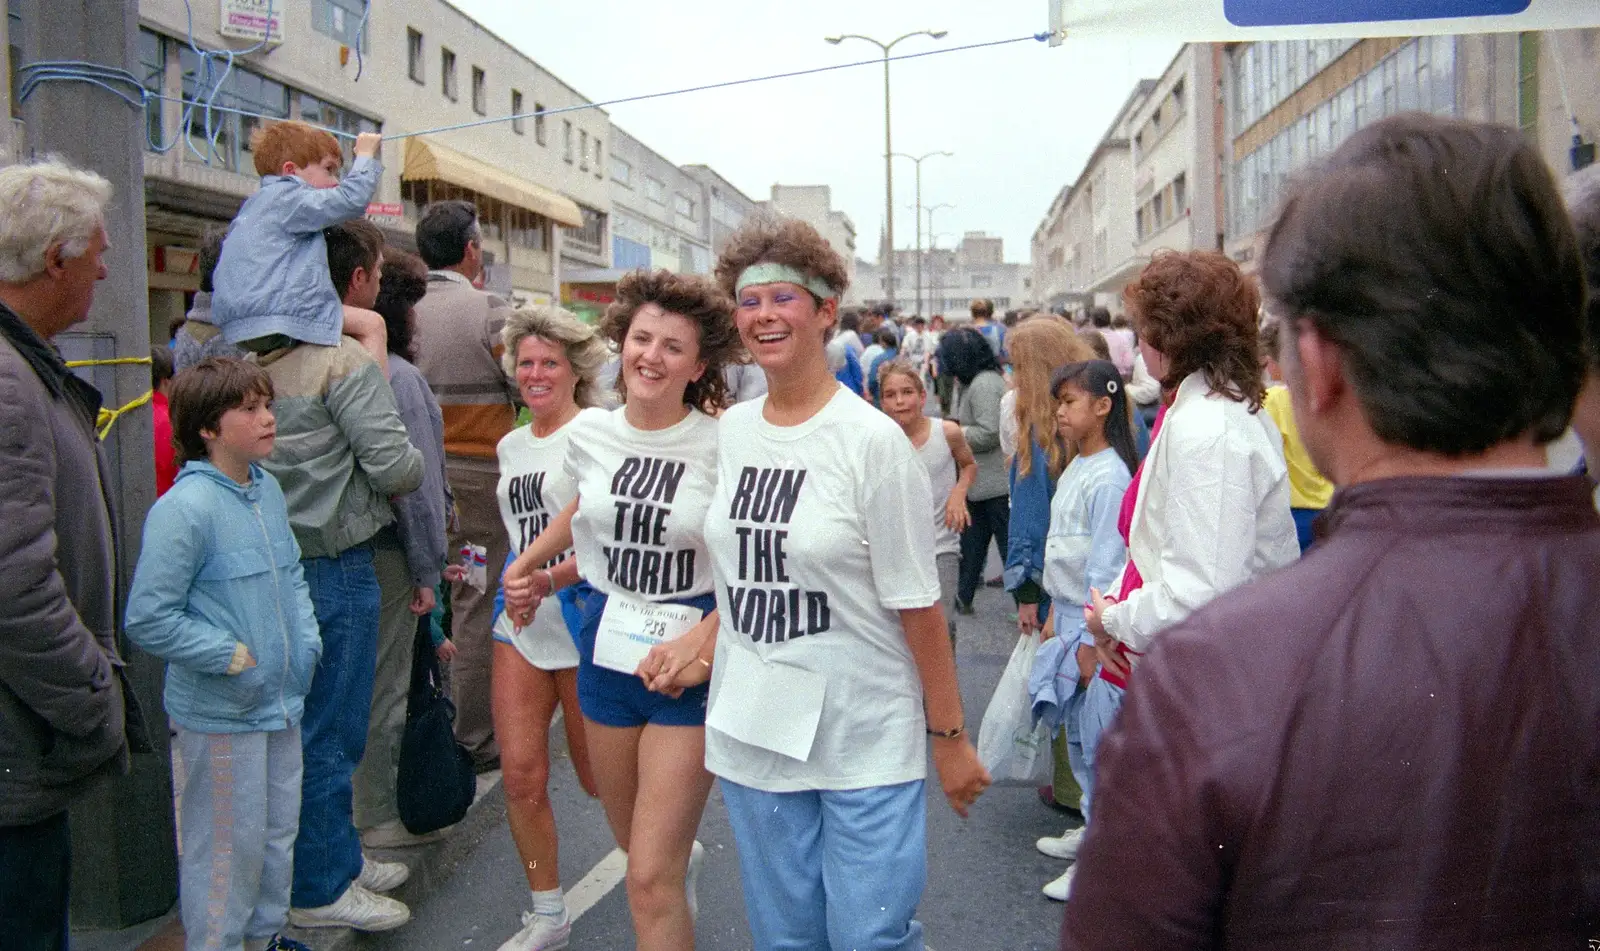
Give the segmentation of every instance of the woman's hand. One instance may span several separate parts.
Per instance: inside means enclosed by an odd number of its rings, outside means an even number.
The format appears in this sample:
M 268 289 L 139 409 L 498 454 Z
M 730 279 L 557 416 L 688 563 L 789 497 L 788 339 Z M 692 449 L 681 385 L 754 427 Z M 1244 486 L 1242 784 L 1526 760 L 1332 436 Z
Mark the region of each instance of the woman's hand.
M 699 662 L 699 643 L 684 643 L 691 639 L 686 636 L 654 646 L 645 659 L 641 661 L 635 672 L 642 680 L 648 690 L 676 699 L 688 688 L 704 683 L 709 679 L 710 668 Z
M 505 592 L 505 608 L 514 625 L 520 628 L 528 626 L 543 599 L 552 593 L 550 571 L 525 565 L 519 557 L 505 572 L 502 582 Z
M 1018 603 L 1018 623 L 1021 634 L 1026 636 L 1040 629 L 1040 622 L 1037 603 Z
M 979 760 L 974 748 L 965 735 L 952 738 L 935 737 L 932 742 L 934 763 L 944 792 L 953 810 L 964 819 L 968 816 L 968 810 L 991 784 L 992 779 Z
M 965 492 L 958 489 L 950 494 L 945 505 L 945 524 L 947 528 L 958 534 L 964 532 L 971 522 Z
M 1110 638 L 1104 625 L 1103 616 L 1106 609 L 1116 603 L 1116 599 L 1103 595 L 1097 588 L 1090 588 L 1090 603 L 1084 606 L 1084 615 L 1087 628 L 1098 643 Z

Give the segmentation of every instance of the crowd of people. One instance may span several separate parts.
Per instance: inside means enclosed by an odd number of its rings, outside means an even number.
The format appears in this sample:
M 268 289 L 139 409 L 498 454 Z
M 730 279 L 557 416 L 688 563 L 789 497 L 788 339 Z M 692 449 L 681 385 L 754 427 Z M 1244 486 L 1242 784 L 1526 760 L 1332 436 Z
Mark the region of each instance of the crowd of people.
M 960 320 L 844 309 L 845 263 L 809 224 L 771 217 L 748 221 L 722 248 L 712 276 L 632 272 L 596 326 L 551 305 L 514 307 L 482 288 L 483 250 L 474 206 L 450 200 L 423 209 L 410 255 L 360 217 L 377 179 L 376 138 L 360 137 L 348 175 L 333 137 L 293 121 L 266 127 L 253 145 L 262 188 L 202 254 L 202 290 L 169 352 L 153 355 L 158 490 L 125 606 L 116 597 L 111 475 L 94 434 L 100 394 L 68 370 L 50 339 L 86 317 L 103 264 L 108 186 L 94 174 L 49 161 L 0 169 L 0 440 L 0 566 L 0 931 L 8 948 L 65 948 L 70 845 L 66 805 L 142 750 L 161 719 L 138 710 L 114 632 L 168 663 L 163 709 L 182 761 L 180 906 L 188 947 L 296 951 L 286 926 L 393 930 L 410 918 L 393 891 L 410 869 L 379 858 L 449 833 L 407 829 L 397 801 L 397 760 L 418 643 L 449 667 L 458 738 L 478 770 L 502 769 L 508 821 L 530 896 L 500 951 L 556 951 L 574 940 L 549 792 L 552 724 L 559 708 L 573 770 L 627 856 L 626 893 L 639 949 L 694 948 L 700 817 L 716 785 L 733 830 L 756 949 L 921 949 L 928 779 L 963 818 L 990 785 L 957 690 L 957 622 L 986 584 L 1010 597 L 1019 638 L 1042 639 L 1030 681 L 1053 752 L 1044 803 L 1079 818 L 1035 847 L 1068 865 L 1042 891 L 1066 906 L 1061 947 L 1576 947 L 1600 932 L 1600 584 L 1600 515 L 1588 470 L 1553 471 L 1549 446 L 1569 431 L 1600 448 L 1600 203 L 1600 170 L 1558 182 L 1514 130 L 1406 114 L 1366 127 L 1292 186 L 1254 277 L 1217 251 L 1158 252 L 1111 308 L 1001 315 L 981 300 Z

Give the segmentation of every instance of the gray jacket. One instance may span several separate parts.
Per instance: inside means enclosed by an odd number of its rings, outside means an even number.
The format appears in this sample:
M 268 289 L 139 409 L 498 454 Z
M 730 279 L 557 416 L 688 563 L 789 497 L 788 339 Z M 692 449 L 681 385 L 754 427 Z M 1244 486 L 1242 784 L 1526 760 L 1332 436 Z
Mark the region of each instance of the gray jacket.
M 411 492 L 392 499 L 398 532 L 403 545 L 414 586 L 433 588 L 440 583 L 443 564 L 447 555 L 447 529 L 453 504 L 445 468 L 442 414 L 438 403 L 427 383 L 415 366 L 392 352 L 388 357 L 390 380 L 398 410 L 412 444 L 423 454 L 422 486 Z
M 338 346 L 328 347 L 305 343 L 263 355 L 259 361 L 274 383 L 277 438 L 273 453 L 262 465 L 278 479 L 287 501 L 289 519 L 304 558 L 337 557 L 347 549 L 366 542 L 395 519 L 388 498 L 416 489 L 423 481 L 423 456 L 409 441 L 395 404 L 394 394 L 377 363 L 353 338 L 342 337 Z
M 1001 402 L 1007 388 L 1004 378 L 998 372 L 984 371 L 962 388 L 959 398 L 957 416 L 965 437 L 974 454 L 978 467 L 977 478 L 967 494 L 971 501 L 980 501 L 1006 495 L 1009 491 L 1009 478 L 1005 459 L 1000 448 L 1000 424 Z
M 100 776 L 125 772 L 129 764 L 125 689 L 116 642 L 115 544 L 107 464 L 92 427 L 101 401 L 94 388 L 70 374 L 56 350 L 0 304 L 0 549 L 0 817 L 0 827 L 30 824 L 59 813 Z

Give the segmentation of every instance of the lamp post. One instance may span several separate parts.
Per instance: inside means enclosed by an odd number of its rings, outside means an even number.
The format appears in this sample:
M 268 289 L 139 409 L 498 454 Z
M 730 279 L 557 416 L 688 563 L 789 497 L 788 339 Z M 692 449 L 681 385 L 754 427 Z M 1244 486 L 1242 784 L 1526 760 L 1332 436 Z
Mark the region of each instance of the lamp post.
M 956 207 L 953 203 L 940 203 L 930 207 L 920 209 L 928 214 L 928 231 L 930 235 L 934 234 L 933 216 L 934 212 L 943 209 L 952 209 Z M 919 268 L 920 270 L 921 259 L 919 254 Z M 920 213 L 919 215 L 919 225 L 920 223 Z M 929 243 L 932 244 L 931 238 Z
M 905 34 L 886 44 L 874 38 L 857 34 L 848 34 L 826 37 L 825 41 L 835 46 L 847 39 L 857 39 L 869 42 L 879 47 L 883 55 L 884 70 L 885 144 L 884 150 L 886 185 L 886 215 L 885 228 L 887 251 L 886 292 L 891 301 L 895 300 L 894 260 L 892 152 L 890 93 L 890 53 L 894 46 L 907 39 L 918 36 L 925 36 L 938 40 L 947 35 L 947 31 L 934 31 L 922 30 Z
M 915 167 L 917 222 L 916 313 L 921 316 L 923 310 L 923 301 L 922 292 L 923 286 L 922 263 L 923 255 L 921 217 L 921 164 L 926 158 L 936 156 L 952 157 L 954 153 L 942 150 L 926 153 L 917 157 L 906 153 L 892 153 L 893 155 L 910 159 L 915 163 Z
M 931 214 L 930 217 L 929 241 L 930 253 L 936 252 L 938 239 L 947 236 L 956 238 L 956 235 L 949 233 L 933 233 L 931 226 Z M 930 297 L 936 292 L 932 282 L 939 276 L 939 268 L 935 266 L 930 277 Z M 937 310 L 943 310 L 943 285 L 941 280 L 937 290 L 939 297 Z M 937 265 L 936 259 L 933 264 Z

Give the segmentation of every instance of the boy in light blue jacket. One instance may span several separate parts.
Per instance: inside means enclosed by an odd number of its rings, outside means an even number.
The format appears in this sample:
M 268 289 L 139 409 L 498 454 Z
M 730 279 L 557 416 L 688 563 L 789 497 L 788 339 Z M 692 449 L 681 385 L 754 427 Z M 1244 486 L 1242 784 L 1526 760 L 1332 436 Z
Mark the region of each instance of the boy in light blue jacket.
M 173 379 L 169 400 L 174 439 L 183 466 L 172 489 L 156 502 L 148 516 L 126 616 L 126 633 L 137 645 L 169 662 L 164 695 L 166 711 L 177 726 L 183 768 L 181 909 L 188 951 L 204 948 L 299 951 L 305 946 L 280 935 L 287 922 L 301 795 L 300 717 L 322 644 L 282 493 L 275 478 L 257 464 L 274 449 L 273 384 L 263 369 L 241 360 L 211 357 Z
M 343 155 L 333 134 L 301 122 L 285 121 L 266 126 L 251 138 L 255 169 L 262 176 L 260 190 L 245 201 L 230 228 L 213 279 L 212 317 L 227 341 L 261 353 L 298 342 L 337 347 L 341 333 L 356 338 L 382 367 L 387 362 L 386 333 L 382 318 L 369 311 L 344 307 L 330 279 L 323 229 L 363 216 L 376 190 L 383 168 L 376 158 L 381 138 L 376 132 L 358 135 L 350 171 L 340 180 Z

